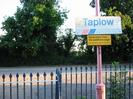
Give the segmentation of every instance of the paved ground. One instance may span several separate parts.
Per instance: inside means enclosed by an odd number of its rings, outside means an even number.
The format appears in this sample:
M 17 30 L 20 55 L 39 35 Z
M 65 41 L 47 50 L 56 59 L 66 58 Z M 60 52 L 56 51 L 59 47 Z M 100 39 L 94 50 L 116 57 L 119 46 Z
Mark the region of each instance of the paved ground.
M 65 72 L 65 68 L 68 67 L 67 73 L 68 72 L 70 72 L 70 67 L 73 67 L 73 72 L 75 72 L 75 67 L 78 67 L 78 72 L 82 71 L 81 70 L 80 67 L 84 67 L 83 68 L 82 72 L 85 72 L 85 67 L 90 66 L 94 67 L 92 69 L 93 72 L 96 72 L 96 68 L 95 70 L 96 65 L 72 65 L 74 66 L 70 65 L 68 66 L 66 65 L 62 66 L 51 66 L 53 67 L 48 66 L 44 66 L 30 67 L 23 67 L 25 66 L 17 67 L 0 67 L 0 75 L 5 74 L 10 74 L 10 73 L 14 74 L 19 73 L 19 74 L 28 73 L 26 74 L 33 73 L 38 73 L 36 72 L 42 73 L 46 72 L 47 73 L 54 72 L 55 73 L 57 68 L 58 68 L 62 67 L 63 69 L 62 73 L 63 72 Z M 110 71 L 110 64 L 106 64 L 108 65 L 103 65 L 103 71 Z M 122 71 L 124 68 L 124 70 L 126 69 L 122 66 L 126 65 L 130 65 L 128 64 L 123 64 L 121 65 L 122 69 L 121 67 Z M 133 71 L 133 65 L 132 63 L 132 67 L 131 71 Z M 107 66 L 106 70 L 105 67 L 105 66 Z M 112 71 L 114 71 L 113 68 Z M 127 69 L 128 71 L 128 66 Z M 89 73 L 89 70 L 88 71 Z

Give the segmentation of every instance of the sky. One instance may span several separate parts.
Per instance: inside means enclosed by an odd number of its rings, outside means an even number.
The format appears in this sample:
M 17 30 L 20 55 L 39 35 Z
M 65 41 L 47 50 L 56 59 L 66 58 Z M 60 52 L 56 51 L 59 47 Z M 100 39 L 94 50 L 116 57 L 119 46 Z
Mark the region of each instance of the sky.
M 75 18 L 78 17 L 85 18 L 90 16 L 94 16 L 95 14 L 95 9 L 90 7 L 89 4 L 92 1 L 90 0 L 60 0 L 61 3 L 60 3 L 62 7 L 67 9 L 68 11 L 69 9 L 68 17 L 68 21 L 67 19 L 62 27 L 63 28 L 73 28 L 74 30 L 75 26 Z M 2 25 L 1 23 L 3 22 L 5 18 L 9 16 L 14 16 L 12 15 L 16 12 L 17 6 L 20 6 L 20 4 L 19 0 L 11 0 L 13 1 L 7 0 L 0 0 L 0 35 L 4 34 L 4 31 L 1 29 Z
M 2 24 L 1 24 L 7 16 L 11 16 L 16 12 L 17 6 L 20 6 L 20 4 L 19 0 L 11 0 L 13 1 L 7 0 L 0 0 L 0 35 L 4 33 L 1 28 L 2 26 Z

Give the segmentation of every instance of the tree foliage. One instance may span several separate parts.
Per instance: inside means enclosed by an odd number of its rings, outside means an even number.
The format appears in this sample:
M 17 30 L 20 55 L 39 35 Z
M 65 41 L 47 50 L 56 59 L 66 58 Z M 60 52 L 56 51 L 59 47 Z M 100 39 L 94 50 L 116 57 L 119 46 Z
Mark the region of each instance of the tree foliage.
M 132 3 L 133 5 L 133 0 L 101 0 L 101 10 L 105 12 L 105 10 L 109 9 L 111 6 L 111 8 L 116 7 L 116 10 L 120 11 L 121 13 L 129 15 L 132 19 L 133 17 L 133 8 Z M 133 19 L 132 20 L 133 22 Z
M 57 37 L 57 32 L 59 32 L 59 28 L 63 23 L 66 18 L 67 18 L 66 11 L 59 6 L 57 1 L 55 0 L 20 0 L 22 6 L 17 8 L 17 12 L 12 16 L 7 17 L 3 23 L 3 30 L 6 32 L 5 35 L 0 37 L 0 61 L 5 63 L 9 62 L 13 64 L 16 62 L 20 65 L 22 65 L 19 63 L 25 64 L 25 63 L 33 65 L 38 65 L 38 63 L 42 65 L 47 64 L 51 65 L 52 64 L 87 64 L 91 62 L 96 64 L 96 47 L 91 46 L 87 46 L 87 43 L 86 36 L 82 36 L 78 37 L 74 35 L 74 31 L 71 29 L 66 29 L 62 36 L 60 33 Z M 122 35 L 112 35 L 112 45 L 110 46 L 104 46 L 102 50 L 103 50 L 103 60 L 109 62 L 113 60 L 130 62 L 128 61 L 132 60 L 133 62 L 133 13 L 132 9 L 133 0 L 101 0 L 101 11 L 107 16 L 120 16 L 122 20 Z M 71 49 L 75 46 L 74 43 L 75 39 L 79 42 L 78 47 L 78 51 L 75 51 Z M 93 0 L 92 4 L 94 8 L 93 2 L 95 5 L 95 0 Z M 4 60 L 3 57 L 7 57 Z
M 108 80 L 109 86 L 107 86 L 107 95 L 108 99 L 123 99 L 124 97 L 125 88 L 124 84 L 126 80 L 128 80 L 127 76 L 126 78 L 127 74 L 127 71 L 124 69 L 121 70 L 118 66 L 120 65 L 119 62 L 113 62 L 111 66 L 112 66 L 112 71 L 113 69 L 115 73 L 111 73 L 111 75 L 109 76 L 111 76 Z M 116 72 L 119 71 L 121 72 Z M 111 97 L 108 97 L 109 96 Z
M 57 42 L 58 42 L 59 46 L 59 50 L 58 50 L 60 55 L 61 54 L 62 54 L 66 57 L 70 55 L 70 50 L 71 52 L 72 47 L 74 47 L 74 42 L 76 38 L 76 36 L 74 36 L 74 34 L 73 30 L 68 28 L 68 29 L 65 30 L 65 34 L 60 37 L 59 38 Z
M 61 26 L 66 18 L 67 18 L 65 10 L 61 10 L 58 5 L 58 2 L 55 0 L 21 0 L 22 7 L 19 7 L 18 6 L 17 11 L 14 15 L 7 18 L 3 23 L 3 30 L 7 31 L 6 32 L 6 35 L 2 37 L 2 39 L 1 41 L 3 46 L 7 48 L 12 49 L 12 51 L 16 51 L 19 50 L 19 54 L 27 57 L 27 55 L 33 56 L 36 55 L 39 50 L 43 50 L 44 53 L 50 53 L 56 50 L 55 48 L 56 44 L 57 35 L 56 31 L 58 30 L 59 26 Z
M 119 12 L 116 7 L 111 8 L 111 7 L 105 10 L 106 14 L 106 15 L 111 16 L 120 16 L 122 20 L 122 28 L 123 32 L 122 35 L 112 35 L 112 46 L 105 47 L 104 50 L 105 50 L 104 53 L 105 51 L 104 55 L 106 58 L 106 59 L 108 58 L 106 53 L 110 54 L 111 57 L 109 58 L 114 59 L 121 61 L 132 61 L 133 47 L 133 34 L 132 36 L 133 32 L 130 30 L 133 30 L 132 26 L 133 28 L 133 25 L 132 20 L 130 16 L 131 15 L 125 14 L 127 13 L 123 14 L 120 10 Z
M 104 59 L 107 60 L 109 59 L 109 61 L 112 60 L 117 59 L 115 60 L 124 61 L 132 61 L 133 59 L 133 10 L 132 3 L 133 5 L 133 0 L 102 0 L 100 1 L 101 5 L 100 3 L 101 9 L 101 11 L 105 13 L 106 16 L 120 16 L 122 20 L 122 33 L 123 31 L 122 35 L 112 35 L 112 44 L 111 46 L 107 46 L 103 48 L 104 55 Z M 96 6 L 92 6 L 92 4 L 91 3 L 91 6 L 94 7 Z M 95 3 L 94 0 L 93 3 Z M 110 58 L 108 56 L 109 54 Z

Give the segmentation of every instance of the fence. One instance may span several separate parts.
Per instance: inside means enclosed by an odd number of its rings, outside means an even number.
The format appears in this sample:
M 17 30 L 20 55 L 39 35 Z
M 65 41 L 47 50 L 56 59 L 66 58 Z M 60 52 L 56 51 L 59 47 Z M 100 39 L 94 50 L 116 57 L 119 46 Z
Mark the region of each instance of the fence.
M 45 74 L 47 73 L 39 74 L 38 72 L 37 74 L 33 73 L 27 74 L 19 74 L 13 75 L 11 74 L 7 75 L 3 74 L 0 79 L 0 99 L 95 99 L 95 94 L 96 96 L 95 90 L 95 86 L 97 81 L 96 78 L 97 77 L 96 70 L 96 66 L 82 66 L 80 67 L 65 67 L 57 69 L 58 70 L 54 73 Z M 110 65 L 104 66 L 103 71 L 103 80 L 106 86 L 106 99 L 132 99 L 133 95 L 133 82 L 132 77 L 133 79 L 133 73 L 132 69 L 133 65 L 132 64 L 130 65 L 120 65 L 117 67 L 112 68 L 112 66 Z
M 9 77 L 5 75 L 2 75 L 2 80 L 1 78 L 2 84 L 1 82 L 2 86 L 1 84 L 0 89 L 1 87 L 0 91 L 3 91 L 1 92 L 0 93 L 0 99 L 56 99 L 54 98 L 55 96 L 55 90 L 54 90 L 56 79 L 55 80 L 55 75 L 52 73 L 48 74 L 44 73 L 45 74 L 38 74 L 40 73 L 35 74 L 29 73 L 31 74 L 27 75 L 24 73 L 23 75 L 19 74 L 14 75 L 10 74 Z

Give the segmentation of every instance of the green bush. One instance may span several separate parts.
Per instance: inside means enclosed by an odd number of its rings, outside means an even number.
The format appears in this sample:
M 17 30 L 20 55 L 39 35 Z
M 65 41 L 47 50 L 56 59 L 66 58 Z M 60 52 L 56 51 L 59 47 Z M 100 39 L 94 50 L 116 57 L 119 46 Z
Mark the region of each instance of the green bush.
M 120 68 L 116 68 L 119 66 L 119 62 L 113 62 L 112 65 L 112 67 L 115 71 L 116 72 L 112 74 L 110 79 L 108 79 L 108 84 L 109 82 L 110 86 L 107 86 L 107 92 L 108 96 L 112 96 L 107 99 L 123 99 L 125 90 L 124 87 L 124 83 L 127 72 L 124 70 L 120 71 Z M 119 71 L 121 72 L 118 72 Z

